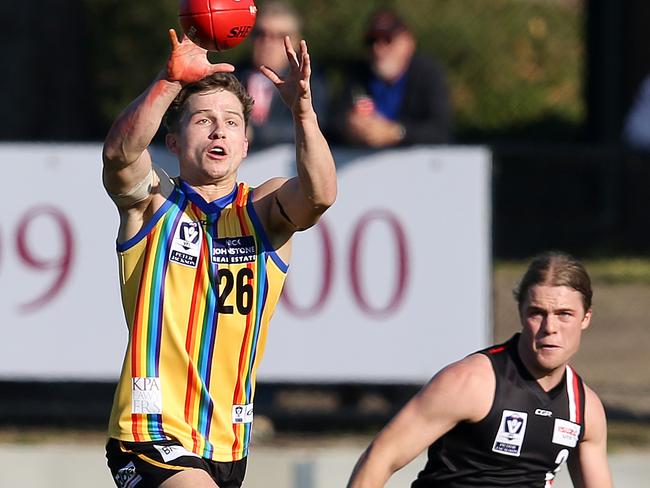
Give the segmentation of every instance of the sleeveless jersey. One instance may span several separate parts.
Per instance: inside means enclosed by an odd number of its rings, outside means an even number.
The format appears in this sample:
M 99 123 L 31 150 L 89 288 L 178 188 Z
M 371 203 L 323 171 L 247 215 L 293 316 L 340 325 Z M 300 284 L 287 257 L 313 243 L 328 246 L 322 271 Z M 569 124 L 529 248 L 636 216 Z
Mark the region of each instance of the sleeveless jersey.
M 228 195 L 209 203 L 181 179 L 166 201 L 141 231 L 131 239 L 117 246 L 123 305 L 129 332 L 129 340 L 109 422 L 109 437 L 135 442 L 176 439 L 189 451 L 208 459 L 225 462 L 239 460 L 247 455 L 252 423 L 256 373 L 265 346 L 268 323 L 279 298 L 288 267 L 274 251 L 253 208 L 251 188 L 241 183 Z
M 490 412 L 482 421 L 475 423 L 461 422 L 429 447 L 427 464 L 412 484 L 412 488 L 521 487 L 550 488 L 555 475 L 584 436 L 584 386 L 581 379 L 570 366 L 566 367 L 564 379 L 550 391 L 545 392 L 524 366 L 517 352 L 518 333 L 507 342 L 478 352 L 486 355 L 491 361 L 496 379 L 495 397 Z

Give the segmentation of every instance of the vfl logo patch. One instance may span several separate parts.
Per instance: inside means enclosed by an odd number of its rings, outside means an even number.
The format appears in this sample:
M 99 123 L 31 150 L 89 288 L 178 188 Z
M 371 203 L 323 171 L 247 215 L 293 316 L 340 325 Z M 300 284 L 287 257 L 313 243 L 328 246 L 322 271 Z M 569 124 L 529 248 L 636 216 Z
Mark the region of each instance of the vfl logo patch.
M 190 267 L 196 268 L 198 263 L 198 259 L 200 252 L 200 248 L 202 228 L 199 223 L 183 217 L 176 229 L 172 242 L 169 259 L 174 262 Z
M 572 422 L 561 419 L 555 419 L 552 442 L 561 445 L 569 447 L 576 447 L 579 437 L 581 429 L 581 426 Z
M 119 488 L 130 488 L 136 486 L 143 478 L 138 474 L 136 472 L 133 462 L 129 462 L 125 467 L 120 469 L 114 477 L 116 483 Z
M 233 424 L 245 424 L 252 423 L 253 419 L 253 403 L 245 405 L 233 405 L 232 412 L 232 420 Z
M 196 222 L 182 222 L 180 228 L 181 245 L 184 249 L 188 250 L 196 246 L 197 243 L 200 236 L 200 225 Z
M 256 261 L 257 253 L 254 236 L 243 236 L 241 237 L 213 239 L 212 262 L 219 264 L 237 264 L 253 262 Z
M 527 413 L 508 410 L 504 410 L 502 414 L 502 420 L 495 438 L 492 451 L 506 455 L 519 457 L 520 455 L 526 430 L 527 420 Z

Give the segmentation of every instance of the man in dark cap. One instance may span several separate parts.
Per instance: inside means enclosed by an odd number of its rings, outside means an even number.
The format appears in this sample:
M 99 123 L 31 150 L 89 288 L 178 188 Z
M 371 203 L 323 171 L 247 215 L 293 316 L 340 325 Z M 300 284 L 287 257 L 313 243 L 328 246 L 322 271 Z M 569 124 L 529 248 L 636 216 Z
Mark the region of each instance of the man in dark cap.
M 376 148 L 416 144 L 434 144 L 448 142 L 450 129 L 449 97 L 443 70 L 435 61 L 417 52 L 415 38 L 400 16 L 390 10 L 378 10 L 369 20 L 364 39 L 367 48 L 368 62 L 357 72 L 352 74 L 346 87 L 331 128 L 332 135 L 340 142 Z

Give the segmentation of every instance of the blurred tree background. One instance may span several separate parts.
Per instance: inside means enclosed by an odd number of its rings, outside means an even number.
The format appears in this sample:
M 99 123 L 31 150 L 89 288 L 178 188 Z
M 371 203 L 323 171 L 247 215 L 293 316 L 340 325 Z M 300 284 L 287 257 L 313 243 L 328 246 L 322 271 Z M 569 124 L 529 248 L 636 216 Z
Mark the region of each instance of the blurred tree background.
M 422 50 L 438 58 L 446 68 L 453 100 L 456 140 L 463 142 L 498 140 L 575 140 L 580 137 L 585 121 L 584 83 L 585 73 L 585 6 L 582 0 L 419 0 L 350 2 L 346 0 L 287 0 L 303 15 L 305 35 L 316 63 L 326 72 L 335 93 L 345 75 L 345 67 L 364 56 L 362 38 L 366 19 L 375 8 L 391 6 L 402 14 L 417 36 Z M 164 63 L 168 52 L 167 28 L 179 28 L 177 17 L 178 0 L 42 0 L 17 6 L 2 3 L 0 12 L 8 21 L 10 45 L 16 48 L 2 54 L 17 69 L 18 77 L 9 87 L 13 96 L 7 108 L 18 120 L 0 122 L 0 140 L 101 140 L 112 120 L 123 107 L 146 87 Z M 213 60 L 223 60 L 235 63 L 247 56 L 250 43 L 245 42 L 231 51 L 210 55 Z M 45 108 L 49 119 L 47 127 L 33 128 L 34 115 Z M 264 0 L 258 0 L 259 9 L 264 9 Z

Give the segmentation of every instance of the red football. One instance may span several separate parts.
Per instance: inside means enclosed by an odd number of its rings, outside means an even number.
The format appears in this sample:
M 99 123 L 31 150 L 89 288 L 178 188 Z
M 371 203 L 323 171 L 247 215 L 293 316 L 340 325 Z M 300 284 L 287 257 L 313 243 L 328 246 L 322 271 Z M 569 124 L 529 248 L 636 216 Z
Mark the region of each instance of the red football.
M 223 51 L 234 47 L 241 43 L 252 31 L 256 19 L 257 9 L 253 0 L 181 0 L 179 10 L 179 20 L 185 34 L 191 41 L 210 51 Z

